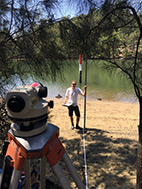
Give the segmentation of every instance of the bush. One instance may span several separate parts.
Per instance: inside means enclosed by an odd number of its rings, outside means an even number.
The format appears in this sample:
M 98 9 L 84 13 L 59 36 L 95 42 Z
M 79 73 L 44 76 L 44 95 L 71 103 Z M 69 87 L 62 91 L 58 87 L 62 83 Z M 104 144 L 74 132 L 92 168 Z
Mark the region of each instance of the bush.
M 1 144 L 5 143 L 4 142 L 7 138 L 7 133 L 10 128 L 11 121 L 9 120 L 6 109 L 5 104 L 5 99 L 1 99 L 0 102 L 0 144 Z M 1 146 L 3 145 L 0 145 Z

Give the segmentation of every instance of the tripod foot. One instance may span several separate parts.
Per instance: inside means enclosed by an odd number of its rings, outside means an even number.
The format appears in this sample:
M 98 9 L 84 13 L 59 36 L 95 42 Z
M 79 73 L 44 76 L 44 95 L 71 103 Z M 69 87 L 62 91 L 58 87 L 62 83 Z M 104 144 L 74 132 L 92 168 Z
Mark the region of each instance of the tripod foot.
M 72 177 L 77 185 L 79 189 L 84 189 L 85 188 L 84 185 L 79 176 L 77 173 L 77 172 L 72 163 L 67 153 L 65 151 L 63 158 L 64 161 L 66 165 L 72 176 Z
M 71 189 L 70 185 L 66 177 L 63 173 L 61 168 L 60 167 L 58 163 L 52 167 L 52 169 L 55 174 L 60 182 L 61 185 L 63 189 Z

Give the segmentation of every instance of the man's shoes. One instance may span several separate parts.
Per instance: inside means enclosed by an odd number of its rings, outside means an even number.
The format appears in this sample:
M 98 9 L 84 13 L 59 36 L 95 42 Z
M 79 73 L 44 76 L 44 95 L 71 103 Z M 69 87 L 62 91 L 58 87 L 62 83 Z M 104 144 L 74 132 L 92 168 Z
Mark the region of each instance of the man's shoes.
M 76 125 L 76 129 L 82 129 L 80 126 Z
M 72 131 L 74 128 L 74 124 L 72 124 L 71 127 Z

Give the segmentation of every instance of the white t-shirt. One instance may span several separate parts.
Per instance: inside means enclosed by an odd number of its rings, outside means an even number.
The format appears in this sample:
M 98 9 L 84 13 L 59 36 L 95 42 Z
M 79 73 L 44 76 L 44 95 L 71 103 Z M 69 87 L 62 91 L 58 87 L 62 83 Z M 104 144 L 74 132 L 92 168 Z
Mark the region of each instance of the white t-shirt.
M 67 104 L 70 105 L 76 106 L 77 104 L 78 98 L 78 94 L 82 94 L 82 90 L 78 88 L 75 88 L 73 91 L 72 87 L 71 87 L 67 89 L 66 92 L 67 93 L 64 95 L 68 97 Z

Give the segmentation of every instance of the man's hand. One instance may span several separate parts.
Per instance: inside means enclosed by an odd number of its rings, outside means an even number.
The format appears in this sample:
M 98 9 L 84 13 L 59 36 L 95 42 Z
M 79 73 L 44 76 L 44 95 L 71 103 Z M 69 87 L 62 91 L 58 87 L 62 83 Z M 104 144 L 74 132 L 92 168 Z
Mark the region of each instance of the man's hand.
M 85 96 L 86 95 L 86 91 L 87 85 L 85 85 L 84 88 L 85 91 L 82 93 L 82 96 Z

